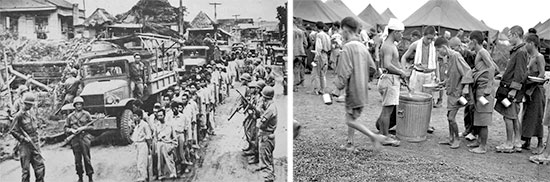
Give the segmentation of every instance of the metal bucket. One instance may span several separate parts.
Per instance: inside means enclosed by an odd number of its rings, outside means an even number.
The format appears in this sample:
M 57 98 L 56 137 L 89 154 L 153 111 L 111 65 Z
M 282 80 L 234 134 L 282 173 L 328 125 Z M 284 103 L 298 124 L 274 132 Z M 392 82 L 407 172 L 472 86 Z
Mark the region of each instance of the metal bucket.
M 433 103 L 431 95 L 423 93 L 417 93 L 401 92 L 399 100 L 399 105 L 397 106 L 396 131 L 397 137 L 401 139 L 410 142 L 420 142 L 425 141 L 429 124 L 431 117 L 431 112 Z

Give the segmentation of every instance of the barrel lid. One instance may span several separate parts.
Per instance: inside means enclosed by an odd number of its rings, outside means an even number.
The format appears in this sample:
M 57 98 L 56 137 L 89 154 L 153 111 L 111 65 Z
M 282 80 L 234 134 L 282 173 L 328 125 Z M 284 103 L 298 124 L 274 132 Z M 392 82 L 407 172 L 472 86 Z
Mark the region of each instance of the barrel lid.
M 430 101 L 432 100 L 432 96 L 429 94 L 424 93 L 420 92 L 416 92 L 412 93 L 408 92 L 401 92 L 400 95 L 400 100 L 413 101 L 422 102 L 426 101 Z

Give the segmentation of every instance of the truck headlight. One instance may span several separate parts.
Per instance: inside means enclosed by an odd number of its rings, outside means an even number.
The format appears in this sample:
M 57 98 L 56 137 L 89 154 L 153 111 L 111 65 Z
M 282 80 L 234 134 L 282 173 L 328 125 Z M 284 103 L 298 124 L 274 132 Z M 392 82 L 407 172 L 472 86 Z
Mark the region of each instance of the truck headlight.
M 119 102 L 119 100 L 121 99 L 116 96 L 112 94 L 106 93 L 105 94 L 105 98 L 104 96 L 105 100 L 104 98 L 106 104 L 110 105 L 111 104 L 115 104 Z

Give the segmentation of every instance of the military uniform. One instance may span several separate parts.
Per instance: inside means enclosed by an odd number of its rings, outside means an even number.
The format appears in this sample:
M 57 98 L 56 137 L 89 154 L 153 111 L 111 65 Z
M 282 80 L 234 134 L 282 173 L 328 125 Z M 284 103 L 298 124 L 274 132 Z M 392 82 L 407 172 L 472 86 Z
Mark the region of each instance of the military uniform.
M 275 146 L 275 137 L 274 133 L 276 129 L 277 125 L 277 109 L 273 101 L 274 100 L 267 100 L 264 106 L 265 111 L 263 112 L 261 116 L 258 120 L 259 131 L 258 135 L 259 145 L 259 155 L 260 169 L 264 175 L 264 179 L 267 181 L 273 181 L 275 178 L 274 174 L 273 153 Z
M 75 164 L 77 175 L 81 176 L 84 173 L 82 161 L 84 161 L 84 165 L 85 171 L 88 176 L 91 176 L 94 172 L 91 162 L 90 149 L 92 137 L 90 134 L 85 131 L 82 131 L 74 137 L 70 142 L 73 152 L 75 159 Z M 77 129 L 91 122 L 91 116 L 89 112 L 83 110 L 81 111 L 73 111 L 67 118 L 65 127 L 65 131 L 69 133 L 69 129 Z
M 39 142 L 38 133 L 38 121 L 34 113 L 30 111 L 20 110 L 15 116 L 12 125 L 13 130 L 11 132 L 14 138 L 20 142 L 20 146 L 18 148 L 20 155 L 20 159 L 22 171 L 22 182 L 30 182 L 30 175 L 29 170 L 31 163 L 35 172 L 35 177 L 37 182 L 43 182 L 45 173 L 44 159 L 40 154 L 40 148 L 34 148 L 32 144 L 24 141 L 26 137 L 24 133 L 28 134 L 30 142 L 34 143 L 36 147 L 39 147 L 38 142 Z

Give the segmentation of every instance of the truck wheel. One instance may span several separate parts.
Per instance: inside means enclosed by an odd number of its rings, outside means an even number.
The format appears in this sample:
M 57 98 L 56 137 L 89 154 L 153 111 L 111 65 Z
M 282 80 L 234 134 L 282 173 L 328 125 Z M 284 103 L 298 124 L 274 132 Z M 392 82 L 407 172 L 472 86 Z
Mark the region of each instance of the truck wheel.
M 120 121 L 119 128 L 120 133 L 122 140 L 122 142 L 125 144 L 130 144 L 134 142 L 131 140 L 131 136 L 134 128 L 133 120 L 132 119 L 133 113 L 131 110 L 127 109 L 125 109 L 120 117 L 119 123 Z

